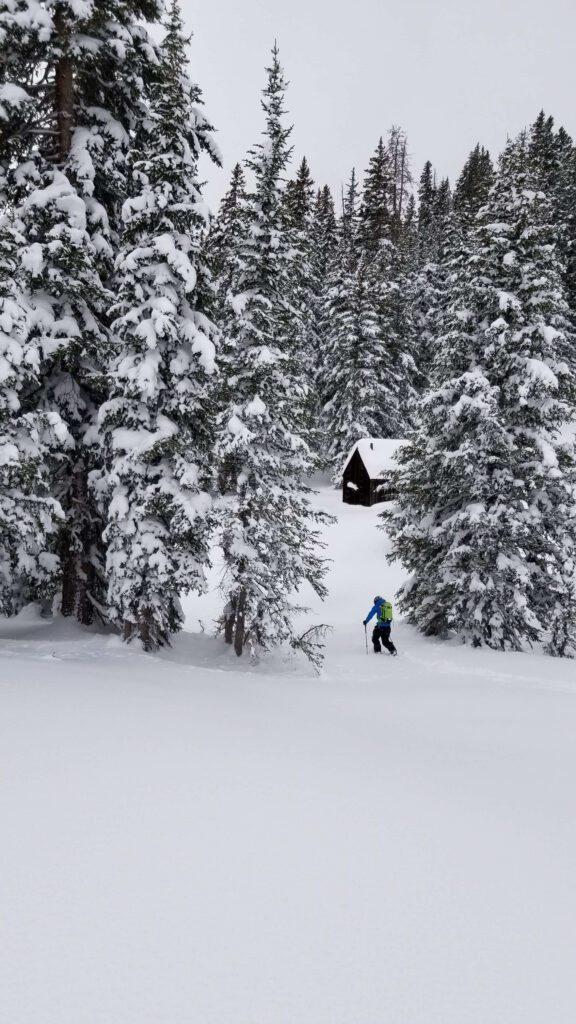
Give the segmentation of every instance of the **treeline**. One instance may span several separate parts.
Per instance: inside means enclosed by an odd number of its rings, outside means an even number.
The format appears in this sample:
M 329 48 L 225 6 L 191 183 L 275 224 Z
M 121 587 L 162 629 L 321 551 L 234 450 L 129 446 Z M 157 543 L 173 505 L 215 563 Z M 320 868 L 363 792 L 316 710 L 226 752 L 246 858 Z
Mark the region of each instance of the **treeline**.
M 453 189 L 448 180 L 438 180 L 429 161 L 414 186 L 404 132 L 395 127 L 379 142 L 360 183 L 354 170 L 338 204 L 327 187 L 315 189 L 306 159 L 283 192 L 281 233 L 297 257 L 285 290 L 292 302 L 292 342 L 306 379 L 314 383 L 308 408 L 317 454 L 338 481 L 345 457 L 360 436 L 410 438 L 403 457 L 398 510 L 384 515 L 393 540 L 393 558 L 400 558 L 411 574 L 399 597 L 407 617 L 428 635 L 454 635 L 478 645 L 520 650 L 543 639 L 549 654 L 567 656 L 576 649 L 576 151 L 570 136 L 542 111 L 531 128 L 508 142 L 496 165 L 480 144 L 472 151 Z M 234 239 L 243 237 L 242 213 L 248 200 L 243 169 L 238 165 L 207 244 L 219 300 L 217 320 L 229 337 L 239 314 L 235 296 L 243 291 L 233 262 L 242 258 Z
M 263 96 L 264 133 L 233 175 L 218 215 L 212 222 L 202 196 L 199 159 L 221 162 L 198 86 L 187 77 L 187 45 L 177 1 L 165 12 L 162 0 L 3 0 L 0 11 L 0 609 L 13 615 L 31 600 L 89 626 L 100 619 L 154 651 L 182 627 L 181 593 L 203 590 L 211 546 L 218 541 L 224 556 L 222 633 L 238 654 L 287 642 L 318 662 L 324 628 L 298 633 L 298 590 L 307 584 L 322 598 L 326 567 L 318 530 L 326 517 L 314 510 L 307 481 L 316 469 L 330 465 L 335 478 L 352 444 L 361 436 L 412 437 L 403 473 L 402 500 L 392 526 L 396 549 L 414 575 L 403 600 L 411 618 L 429 633 L 455 630 L 477 642 L 519 645 L 547 621 L 554 653 L 569 653 L 570 568 L 573 549 L 573 447 L 559 445 L 574 406 L 575 160 L 571 139 L 542 114 L 530 132 L 508 146 L 496 170 L 480 145 L 471 155 L 453 191 L 427 164 L 416 188 L 412 180 L 406 135 L 396 126 L 379 142 L 361 181 L 353 171 L 341 198 L 314 183 L 306 160 L 290 179 L 291 129 L 285 120 L 283 71 L 274 47 Z M 156 45 L 148 29 L 163 25 L 163 41 Z

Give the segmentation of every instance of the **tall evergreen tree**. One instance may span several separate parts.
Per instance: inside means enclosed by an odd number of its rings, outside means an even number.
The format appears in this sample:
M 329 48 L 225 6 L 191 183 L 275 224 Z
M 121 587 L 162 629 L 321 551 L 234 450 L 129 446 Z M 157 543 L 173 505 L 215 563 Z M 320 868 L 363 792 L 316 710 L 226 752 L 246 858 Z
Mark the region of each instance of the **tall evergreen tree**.
M 86 0 L 81 4 L 59 0 L 5 0 L 0 7 L 0 49 L 3 91 L 1 149 L 13 204 L 17 205 L 22 234 L 22 270 L 16 270 L 31 314 L 28 319 L 29 341 L 41 354 L 37 388 L 29 390 L 24 411 L 62 419 L 67 429 L 54 433 L 49 462 L 52 493 L 60 500 L 65 516 L 55 548 L 61 561 L 61 611 L 88 624 L 104 603 L 102 521 L 88 487 L 88 474 L 102 463 L 96 436 L 96 412 L 106 393 L 109 291 L 114 253 L 121 225 L 120 211 L 126 190 L 126 158 L 129 145 L 145 116 L 147 91 L 156 66 L 155 52 L 143 22 L 159 19 L 161 0 Z
M 283 203 L 288 224 L 298 232 L 308 234 L 314 206 L 315 193 L 314 184 L 306 157 L 302 158 L 295 178 L 288 181 L 283 194 Z
M 412 253 L 408 253 L 410 269 L 408 282 L 403 289 L 403 294 L 411 294 L 410 306 L 415 334 L 414 357 L 418 367 L 420 387 L 425 387 L 428 381 L 437 338 L 442 334 L 442 312 L 450 296 L 450 266 L 453 254 L 454 232 L 454 221 L 451 192 L 448 179 L 444 179 L 438 185 L 432 164 L 428 161 L 425 165 L 420 179 L 418 193 L 418 226 Z
M 487 201 L 490 190 L 494 182 L 494 169 L 489 152 L 478 143 L 469 156 L 460 175 L 455 187 L 453 200 L 454 208 L 467 229 L 473 224 L 478 213 Z
M 433 370 L 433 388 L 424 405 L 422 427 L 406 454 L 402 475 L 400 508 L 391 525 L 394 557 L 400 557 L 413 575 L 402 591 L 402 605 L 423 632 L 441 634 L 453 629 L 462 639 L 500 649 L 519 649 L 549 629 L 548 648 L 551 654 L 566 655 L 574 649 L 574 563 L 576 528 L 573 506 L 576 467 L 573 444 L 565 444 L 562 431 L 573 416 L 576 393 L 576 378 L 565 357 L 572 342 L 550 201 L 536 186 L 525 135 L 505 149 L 498 176 L 476 231 L 469 238 L 469 252 L 455 281 L 447 334 L 440 338 Z
M 564 281 L 573 322 L 576 326 L 576 151 L 570 137 L 563 128 L 555 131 L 553 118 L 541 111 L 529 132 L 529 151 L 538 187 L 545 191 L 553 206 L 555 218 L 558 225 L 558 244 L 564 267 Z M 576 353 L 574 353 L 574 365 L 576 365 Z
M 317 191 L 313 221 L 313 233 L 315 240 L 315 246 L 317 258 L 323 257 L 323 267 L 324 273 L 336 249 L 338 236 L 337 231 L 337 224 L 334 200 L 329 186 L 325 185 Z
M 229 188 L 222 201 L 217 216 L 213 221 L 206 239 L 205 258 L 212 277 L 212 289 L 210 312 L 213 322 L 217 325 L 222 345 L 221 360 L 226 365 L 229 352 L 229 340 L 237 319 L 237 308 L 235 304 L 235 294 L 236 282 L 242 266 L 242 247 L 248 231 L 249 213 L 246 186 L 246 177 L 242 165 L 237 163 L 233 169 Z M 223 372 L 212 376 L 212 406 L 216 418 L 225 413 L 233 401 L 236 383 L 232 372 Z M 239 466 L 233 453 L 229 452 L 224 456 L 221 452 L 215 462 L 216 488 L 221 495 L 235 490 Z
M 561 127 L 556 134 L 555 140 L 558 162 L 558 180 L 556 188 L 556 204 L 558 220 L 560 227 L 560 245 L 565 268 L 565 287 L 573 323 L 576 324 L 576 149 L 571 138 L 565 130 Z
M 317 191 L 310 232 L 311 244 L 311 279 L 314 283 L 313 310 L 312 316 L 315 327 L 315 348 L 312 380 L 314 384 L 313 391 L 316 415 L 318 422 L 325 393 L 325 380 L 327 341 L 330 325 L 326 317 L 326 298 L 330 278 L 338 252 L 338 228 L 333 197 L 329 187 L 325 186 Z M 318 446 L 323 445 L 320 439 Z
M 283 229 L 287 241 L 293 250 L 290 301 L 293 311 L 293 324 L 294 342 L 305 378 L 310 381 L 314 379 L 318 358 L 320 324 L 318 303 L 320 283 L 316 275 L 317 268 L 313 252 L 314 183 L 305 156 L 299 167 L 295 178 L 287 183 L 282 198 L 284 221 Z M 308 416 L 310 425 L 315 425 L 317 417 L 317 397 L 314 389 L 310 387 Z
M 246 648 L 268 650 L 285 640 L 314 659 L 318 658 L 317 635 L 298 636 L 293 618 L 299 609 L 293 596 L 305 580 L 323 597 L 325 565 L 318 552 L 318 524 L 324 517 L 312 509 L 305 480 L 316 463 L 306 438 L 305 417 L 307 391 L 292 334 L 294 311 L 290 303 L 293 256 L 286 236 L 281 182 L 290 156 L 289 139 L 291 130 L 283 124 L 285 83 L 276 45 L 262 102 L 266 123 L 264 141 L 252 149 L 248 162 L 255 184 L 248 198 L 246 232 L 241 247 L 234 302 L 237 317 L 223 341 L 223 373 L 234 380 L 234 398 L 220 418 L 218 449 L 220 460 L 234 459 L 238 467 L 235 490 L 222 509 L 222 543 L 226 570 L 224 584 L 229 598 L 224 613 L 225 638 L 240 656 Z
M 231 287 L 235 255 L 239 242 L 244 233 L 243 221 L 245 217 L 246 197 L 246 178 L 242 165 L 238 162 L 233 168 L 229 188 L 221 202 L 217 215 L 211 224 L 205 247 L 205 257 L 213 279 L 217 315 L 222 316 L 226 307 L 226 298 Z
M 333 197 L 329 186 L 324 186 L 317 193 L 314 209 L 311 229 L 313 272 L 317 286 L 320 305 L 326 292 L 328 275 L 338 248 L 338 230 Z M 322 350 L 323 350 L 323 325 L 320 329 Z
M 22 239 L 17 224 L 8 211 L 0 220 L 0 568 L 0 612 L 5 615 L 16 614 L 29 600 L 48 596 L 56 568 L 54 556 L 48 553 L 61 511 L 49 494 L 46 467 L 47 447 L 52 434 L 63 427 L 60 421 L 25 411 L 27 393 L 37 386 L 40 354 L 37 348 L 28 338 L 26 304 L 15 283 Z M 1 204 L 7 209 L 9 199 L 4 192 Z
M 342 205 L 339 231 L 345 259 L 352 266 L 357 265 L 361 253 L 360 230 L 360 189 L 355 169 L 353 167 L 347 187 L 342 194 Z
M 436 178 L 431 161 L 426 161 L 419 181 L 418 194 L 418 231 L 421 242 L 421 247 L 424 248 L 429 235 L 433 233 L 435 218 L 435 209 L 437 193 Z
M 108 468 L 103 489 L 108 499 L 107 554 L 108 599 L 113 618 L 121 624 L 126 640 L 136 636 L 148 651 L 168 642 L 182 624 L 179 594 L 202 589 L 208 557 L 212 434 L 207 376 L 214 371 L 213 327 L 204 312 L 208 291 L 207 273 L 199 255 L 207 218 L 198 180 L 197 164 L 202 151 L 217 159 L 210 127 L 201 110 L 199 89 L 186 77 L 186 44 L 178 2 L 173 0 L 160 53 L 160 64 L 149 120 L 132 155 L 134 195 L 124 205 L 125 240 L 116 265 L 120 288 L 113 331 L 117 353 L 112 366 L 112 396 L 102 409 L 101 422 L 107 444 Z
M 362 247 L 363 233 L 356 176 L 353 170 L 344 198 L 339 248 L 328 282 L 325 313 L 327 328 L 325 339 L 326 355 L 323 378 L 324 405 L 322 419 L 326 454 L 337 481 L 349 451 L 359 438 L 385 436 L 387 388 L 384 379 L 386 353 L 381 334 L 373 279 L 368 268 L 375 258 L 364 258 Z
M 392 230 L 392 212 L 390 206 L 390 197 L 392 189 L 391 172 L 390 166 L 391 162 L 390 155 L 381 136 L 374 154 L 370 160 L 364 179 L 362 199 L 359 212 L 360 224 L 360 243 L 364 251 L 372 253 L 378 251 L 384 241 L 390 241 Z
M 409 277 L 407 255 L 408 248 L 407 239 L 413 228 L 405 220 L 414 218 L 414 204 L 408 199 L 401 204 L 401 232 L 394 232 L 390 197 L 394 194 L 391 177 L 392 159 L 381 138 L 364 178 L 364 189 L 360 209 L 359 241 L 361 252 L 363 286 L 377 317 L 379 346 L 385 353 L 382 365 L 375 369 L 386 395 L 383 401 L 379 436 L 392 437 L 403 436 L 412 424 L 417 373 L 414 361 L 415 340 L 412 307 L 414 300 Z M 406 167 L 402 188 L 406 190 L 411 179 Z

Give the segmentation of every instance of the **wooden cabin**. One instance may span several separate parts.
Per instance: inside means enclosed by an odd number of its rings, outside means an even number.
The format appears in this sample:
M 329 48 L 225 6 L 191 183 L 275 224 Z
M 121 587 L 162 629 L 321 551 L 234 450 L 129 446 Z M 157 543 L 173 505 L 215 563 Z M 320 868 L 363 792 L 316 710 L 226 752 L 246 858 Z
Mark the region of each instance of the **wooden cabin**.
M 358 441 L 352 450 L 344 466 L 342 482 L 343 501 L 349 504 L 371 506 L 379 502 L 393 500 L 397 495 L 394 485 L 394 471 L 398 469 L 395 456 L 399 448 L 404 442 L 393 439 L 382 439 L 366 438 Z

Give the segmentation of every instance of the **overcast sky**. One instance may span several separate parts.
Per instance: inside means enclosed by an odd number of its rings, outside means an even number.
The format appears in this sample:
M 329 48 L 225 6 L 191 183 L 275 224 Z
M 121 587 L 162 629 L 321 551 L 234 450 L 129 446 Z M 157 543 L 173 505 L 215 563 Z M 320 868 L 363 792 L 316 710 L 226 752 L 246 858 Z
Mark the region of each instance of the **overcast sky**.
M 542 107 L 576 137 L 576 0 L 337 0 L 181 0 L 188 29 L 193 31 L 191 73 L 203 90 L 207 113 L 217 128 L 225 163 L 224 173 L 205 169 L 210 179 L 207 197 L 214 204 L 226 189 L 231 167 L 258 138 L 264 124 L 259 102 L 271 46 L 276 37 L 289 85 L 287 104 L 293 125 L 294 162 L 306 154 L 317 184 L 329 183 L 337 192 L 354 164 L 362 172 L 380 137 L 394 123 L 406 129 L 415 177 L 429 158 L 442 176 L 455 180 L 468 153 L 479 140 L 496 156 L 506 139 L 534 120 Z

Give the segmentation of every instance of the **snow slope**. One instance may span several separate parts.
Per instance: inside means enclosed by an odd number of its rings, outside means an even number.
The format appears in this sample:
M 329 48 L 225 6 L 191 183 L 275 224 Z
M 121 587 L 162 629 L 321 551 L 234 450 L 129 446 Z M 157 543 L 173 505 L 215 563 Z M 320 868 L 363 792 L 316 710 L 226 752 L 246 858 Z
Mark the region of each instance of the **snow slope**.
M 502 655 L 425 641 L 401 623 L 394 630 L 400 658 L 366 656 L 362 623 L 376 591 L 390 598 L 400 579 L 385 563 L 386 537 L 372 529 L 378 509 L 342 506 L 337 493 L 324 490 L 319 500 L 340 516 L 328 533 L 332 563 L 329 600 L 317 619 L 335 625 L 321 679 L 300 662 L 280 655 L 256 667 L 237 659 L 209 636 L 183 635 L 170 653 L 152 658 L 124 648 L 117 639 L 42 623 L 30 613 L 1 626 L 0 736 L 2 841 L 0 845 L 0 1020 L 9 1024 L 572 1024 L 576 1018 L 576 886 L 573 875 L 576 850 L 576 673 L 574 664 L 525 655 Z M 191 629 L 217 613 L 219 600 L 215 594 L 187 603 Z

